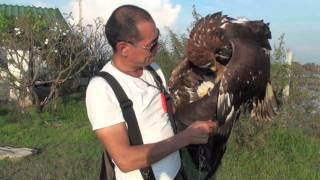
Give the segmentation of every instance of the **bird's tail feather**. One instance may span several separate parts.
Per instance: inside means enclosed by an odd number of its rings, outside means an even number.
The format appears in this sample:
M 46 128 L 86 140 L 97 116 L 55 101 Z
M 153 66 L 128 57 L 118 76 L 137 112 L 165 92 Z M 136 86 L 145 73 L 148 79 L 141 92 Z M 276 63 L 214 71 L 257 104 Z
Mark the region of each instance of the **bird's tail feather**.
M 253 101 L 251 113 L 251 117 L 258 120 L 265 120 L 263 119 L 269 120 L 279 113 L 278 108 L 278 104 L 276 100 L 275 94 L 274 94 L 272 86 L 270 82 L 268 82 L 266 86 L 266 89 L 264 99 L 260 100 L 258 99 L 255 101 Z

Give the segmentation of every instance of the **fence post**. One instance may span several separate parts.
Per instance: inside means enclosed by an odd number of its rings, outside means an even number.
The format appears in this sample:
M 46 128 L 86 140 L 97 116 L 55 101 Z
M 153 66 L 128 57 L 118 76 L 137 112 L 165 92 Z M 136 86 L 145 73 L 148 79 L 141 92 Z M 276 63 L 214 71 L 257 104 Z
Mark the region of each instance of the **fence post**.
M 288 81 L 283 90 L 283 94 L 285 99 L 288 99 L 289 98 L 290 88 L 290 80 L 291 72 L 290 68 L 289 68 L 288 69 Z M 290 50 L 287 54 L 286 58 L 286 62 L 288 66 L 289 67 L 293 64 L 292 63 L 293 58 L 293 54 Z

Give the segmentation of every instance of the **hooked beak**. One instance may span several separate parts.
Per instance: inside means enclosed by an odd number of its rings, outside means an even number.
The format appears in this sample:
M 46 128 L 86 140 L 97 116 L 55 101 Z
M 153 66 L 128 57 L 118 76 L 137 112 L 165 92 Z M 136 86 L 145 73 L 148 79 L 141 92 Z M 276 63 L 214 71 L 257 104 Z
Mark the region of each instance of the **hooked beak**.
M 217 65 L 213 64 L 210 66 L 210 70 L 214 72 L 218 71 L 217 70 L 216 66 Z

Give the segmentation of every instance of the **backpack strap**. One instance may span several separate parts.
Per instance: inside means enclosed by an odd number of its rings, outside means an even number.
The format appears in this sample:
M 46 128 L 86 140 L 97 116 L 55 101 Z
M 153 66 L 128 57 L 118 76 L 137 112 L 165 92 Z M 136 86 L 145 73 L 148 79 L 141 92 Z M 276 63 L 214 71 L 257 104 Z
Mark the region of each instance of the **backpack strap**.
M 101 161 L 100 178 L 98 179 L 103 180 L 116 180 L 115 175 L 114 168 L 114 164 L 113 164 L 111 159 L 110 158 L 110 157 L 106 151 L 103 151 Z
M 124 118 L 128 126 L 128 132 L 129 140 L 131 145 L 141 145 L 144 143 L 143 142 L 140 130 L 135 113 L 133 109 L 133 104 L 131 100 L 129 99 L 121 86 L 115 78 L 110 74 L 107 72 L 102 71 L 98 72 L 96 76 L 99 76 L 105 79 L 109 84 L 113 90 L 117 98 L 121 108 L 123 115 Z M 144 168 L 140 169 L 140 171 L 144 180 L 154 180 L 155 178 L 152 168 L 151 169 L 151 166 Z M 103 159 L 106 160 L 106 158 Z
M 161 78 L 153 68 L 149 65 L 145 68 L 151 73 L 155 80 L 155 81 L 161 92 L 162 93 L 164 94 L 166 101 L 168 109 L 168 114 L 170 122 L 172 126 L 173 130 L 175 134 L 177 133 L 177 129 L 176 124 L 173 117 L 172 104 L 172 99 L 170 95 L 167 91 L 164 86 Z

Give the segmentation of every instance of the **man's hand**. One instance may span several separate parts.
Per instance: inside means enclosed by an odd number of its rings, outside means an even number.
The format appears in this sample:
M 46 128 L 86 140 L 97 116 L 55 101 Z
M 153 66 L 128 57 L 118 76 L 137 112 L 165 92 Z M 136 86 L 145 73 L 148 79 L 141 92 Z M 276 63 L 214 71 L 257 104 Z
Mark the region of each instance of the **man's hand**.
M 194 122 L 185 129 L 182 133 L 184 133 L 186 137 L 189 141 L 189 144 L 206 144 L 208 141 L 209 136 L 214 133 L 217 127 L 217 122 L 215 122 L 211 120 L 206 120 L 208 121 L 196 121 Z

